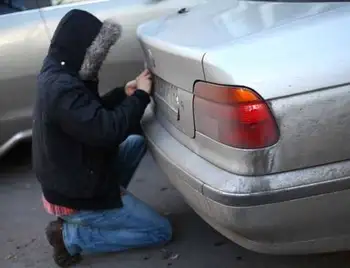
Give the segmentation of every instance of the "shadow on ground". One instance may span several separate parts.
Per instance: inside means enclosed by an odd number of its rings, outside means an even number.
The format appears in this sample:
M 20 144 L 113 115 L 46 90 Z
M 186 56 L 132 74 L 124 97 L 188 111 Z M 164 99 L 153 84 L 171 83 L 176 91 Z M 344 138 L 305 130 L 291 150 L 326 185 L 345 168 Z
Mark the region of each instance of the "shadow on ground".
M 168 215 L 174 225 L 175 235 L 175 241 L 164 248 L 157 248 L 137 250 L 114 254 L 106 254 L 86 257 L 83 263 L 77 267 L 118 268 L 163 268 L 167 267 L 190 268 L 288 268 L 294 267 L 301 268 L 336 268 L 349 267 L 349 260 L 348 253 L 327 254 L 321 255 L 288 257 L 257 254 L 246 250 L 238 246 L 224 238 L 205 223 L 186 205 L 181 196 L 168 182 L 164 175 L 157 167 L 150 156 L 146 155 L 131 184 L 131 191 L 138 197 L 151 205 L 161 213 Z M 52 218 L 43 212 L 40 201 L 40 188 L 31 169 L 31 160 L 30 143 L 23 143 L 0 161 L 0 268 L 20 268 L 29 267 L 42 268 L 55 267 L 51 259 L 51 249 L 44 238 L 43 231 L 46 224 Z

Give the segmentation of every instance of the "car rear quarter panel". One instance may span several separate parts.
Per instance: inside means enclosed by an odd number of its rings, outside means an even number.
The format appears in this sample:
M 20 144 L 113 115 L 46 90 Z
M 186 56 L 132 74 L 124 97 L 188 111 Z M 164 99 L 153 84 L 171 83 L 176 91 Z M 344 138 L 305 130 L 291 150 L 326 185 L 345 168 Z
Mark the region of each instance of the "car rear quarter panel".
M 49 39 L 47 35 L 46 29 L 38 10 L 32 10 L 28 11 L 20 12 L 0 16 L 0 31 L 1 35 L 0 42 L 0 60 L 1 64 L 0 79 L 0 144 L 7 140 L 12 136 L 17 133 L 31 128 L 32 105 L 33 105 L 36 88 L 36 77 L 40 69 L 49 44 Z
M 257 34 L 243 38 L 222 47 L 207 51 L 203 61 L 203 67 L 207 81 L 225 84 L 247 86 L 257 91 L 268 103 L 277 121 L 280 133 L 280 139 L 276 145 L 260 150 L 240 150 L 222 145 L 198 133 L 197 138 L 201 145 L 203 156 L 212 162 L 236 174 L 255 175 L 273 173 L 320 165 L 349 159 L 350 151 L 350 146 L 346 146 L 350 129 L 350 86 L 350 59 L 347 46 L 350 42 L 350 37 L 347 33 L 346 25 L 350 24 L 350 7 L 344 7 L 306 18 Z

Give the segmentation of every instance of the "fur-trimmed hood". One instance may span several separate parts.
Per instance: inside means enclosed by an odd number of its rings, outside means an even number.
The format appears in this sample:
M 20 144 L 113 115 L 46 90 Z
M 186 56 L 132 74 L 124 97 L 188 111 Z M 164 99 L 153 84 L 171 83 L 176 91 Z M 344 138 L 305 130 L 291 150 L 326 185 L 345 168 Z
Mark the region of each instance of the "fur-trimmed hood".
M 102 22 L 91 14 L 85 11 L 75 9 L 69 12 L 63 17 L 58 26 L 52 39 L 49 51 L 49 55 L 51 56 L 69 72 L 80 77 L 82 80 L 87 81 L 96 79 L 99 71 L 110 49 L 117 41 L 121 34 L 121 28 L 119 24 L 110 19 Z

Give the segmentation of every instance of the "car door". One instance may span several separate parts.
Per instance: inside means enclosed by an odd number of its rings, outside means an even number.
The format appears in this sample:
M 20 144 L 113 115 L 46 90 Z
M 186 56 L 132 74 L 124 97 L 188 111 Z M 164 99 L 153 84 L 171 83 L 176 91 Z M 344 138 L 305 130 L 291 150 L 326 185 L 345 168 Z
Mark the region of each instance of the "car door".
M 30 136 L 32 110 L 36 88 L 36 78 L 47 50 L 49 42 L 47 31 L 39 10 L 35 4 L 35 1 L 25 1 L 31 3 L 25 4 L 20 0 L 8 0 L 0 2 L 0 64 L 1 68 L 0 73 L 0 155 L 10 147 L 18 140 L 26 136 Z
M 51 37 L 60 20 L 69 10 L 77 8 L 88 11 L 102 20 L 109 18 L 113 18 L 121 24 L 123 28 L 122 37 L 111 50 L 101 71 L 100 76 L 100 92 L 103 93 L 117 86 L 122 86 L 128 81 L 134 79 L 138 72 L 142 70 L 144 66 L 144 62 L 142 50 L 136 36 L 137 27 L 142 23 L 154 18 L 174 12 L 181 8 L 200 1 L 196 0 L 88 0 L 38 0 L 41 7 L 41 11 Z

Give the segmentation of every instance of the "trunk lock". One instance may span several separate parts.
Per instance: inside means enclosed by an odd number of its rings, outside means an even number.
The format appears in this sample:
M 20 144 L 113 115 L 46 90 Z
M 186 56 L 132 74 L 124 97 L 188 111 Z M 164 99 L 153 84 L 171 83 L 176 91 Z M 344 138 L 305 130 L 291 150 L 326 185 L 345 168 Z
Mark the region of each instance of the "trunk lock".
M 184 14 L 189 12 L 188 8 L 181 8 L 178 12 L 178 14 Z
M 176 95 L 176 99 L 177 113 L 177 121 L 181 120 L 180 119 L 180 101 L 178 95 Z

